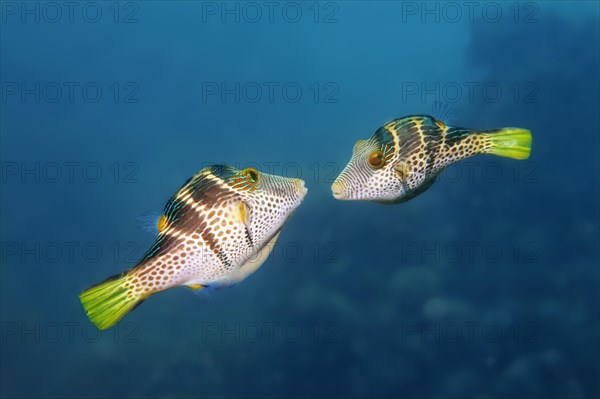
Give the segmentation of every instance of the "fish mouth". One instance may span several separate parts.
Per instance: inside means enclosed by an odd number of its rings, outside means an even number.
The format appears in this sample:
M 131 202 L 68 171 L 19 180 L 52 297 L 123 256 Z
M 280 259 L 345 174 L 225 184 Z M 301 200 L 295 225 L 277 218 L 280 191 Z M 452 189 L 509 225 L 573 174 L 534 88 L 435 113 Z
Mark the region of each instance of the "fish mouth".
M 308 192 L 308 190 L 305 186 L 305 184 L 304 180 L 298 179 L 295 182 L 296 187 L 302 199 L 305 197 Z
M 332 194 L 335 199 L 341 200 L 345 200 L 346 198 L 345 192 L 343 184 L 338 181 L 336 181 L 331 185 Z

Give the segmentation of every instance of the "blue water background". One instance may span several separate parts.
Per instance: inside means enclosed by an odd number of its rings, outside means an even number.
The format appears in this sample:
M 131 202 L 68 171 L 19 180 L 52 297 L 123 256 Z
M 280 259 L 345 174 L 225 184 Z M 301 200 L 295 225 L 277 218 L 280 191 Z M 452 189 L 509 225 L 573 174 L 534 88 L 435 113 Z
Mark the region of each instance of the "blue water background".
M 97 23 L 85 19 L 77 8 L 71 23 L 64 5 L 58 23 L 3 7 L 0 35 L 2 184 L 1 189 L 1 396 L 10 398 L 153 397 L 272 397 L 589 398 L 599 396 L 598 216 L 599 200 L 599 14 L 596 2 L 510 3 L 481 3 L 470 20 L 465 4 L 453 3 L 462 15 L 440 2 L 378 2 L 296 3 L 283 14 L 284 2 L 276 7 L 271 21 L 263 2 L 259 18 L 244 3 L 139 1 L 115 5 L 110 2 L 95 3 L 103 12 Z M 154 239 L 136 226 L 136 215 L 161 210 L 169 196 L 195 171 L 214 161 L 304 178 L 310 193 L 284 229 L 271 259 L 254 275 L 236 287 L 212 293 L 209 302 L 180 287 L 151 298 L 112 329 L 98 336 L 82 311 L 77 295 L 90 285 L 132 266 Z M 482 129 L 506 126 L 529 127 L 534 137 L 531 157 L 527 162 L 482 155 L 447 171 L 429 191 L 407 203 L 395 206 L 337 201 L 330 196 L 330 183 L 350 157 L 353 144 L 390 119 L 408 114 L 431 113 L 435 100 L 454 107 L 453 124 Z M 88 83 L 103 90 L 101 99 L 81 90 Z M 235 14 L 221 14 L 221 7 L 239 8 L 239 23 Z M 22 94 L 22 86 L 36 88 L 38 94 Z M 54 82 L 64 90 L 55 103 Z M 234 88 L 240 83 L 239 96 L 220 90 Z M 76 83 L 72 102 L 65 87 Z M 274 85 L 274 98 L 268 98 L 268 85 Z M 296 5 L 303 14 L 294 24 Z

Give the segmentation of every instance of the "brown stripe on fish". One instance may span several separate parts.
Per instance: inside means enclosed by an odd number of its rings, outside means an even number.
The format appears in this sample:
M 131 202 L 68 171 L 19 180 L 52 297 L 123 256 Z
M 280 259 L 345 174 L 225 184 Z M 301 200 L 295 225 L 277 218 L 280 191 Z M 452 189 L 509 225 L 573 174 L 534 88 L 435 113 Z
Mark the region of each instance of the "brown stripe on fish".
M 225 200 L 236 194 L 234 190 L 230 187 L 220 178 L 211 174 L 205 174 L 197 184 L 192 192 L 192 199 L 208 208 L 211 208 Z
M 415 118 L 410 118 L 409 123 L 404 129 L 402 133 L 399 137 L 400 141 L 400 145 L 403 149 L 402 153 L 404 157 L 419 151 L 423 148 L 422 132 L 420 131 L 420 127 Z
M 218 239 L 215 235 L 212 230 L 211 224 L 219 223 L 220 219 L 215 217 L 207 222 L 205 221 L 199 226 L 198 231 L 201 237 L 203 242 L 219 259 L 224 267 L 228 268 L 231 267 L 231 262 L 226 255 L 221 247 L 218 243 Z
M 421 124 L 421 131 L 423 135 L 423 140 L 425 144 L 426 163 L 425 168 L 425 174 L 429 176 L 432 172 L 434 167 L 434 162 L 436 158 L 442 143 L 442 137 L 440 127 L 435 123 L 431 123 L 431 120 L 429 118 Z
M 238 195 L 233 189 L 226 184 L 218 177 L 209 172 L 205 172 L 199 174 L 192 182 L 178 193 L 170 200 L 165 209 L 165 213 L 169 221 L 171 226 L 175 227 L 183 232 L 188 233 L 196 230 L 196 226 L 202 222 L 207 209 L 213 209 L 230 200 Z
M 414 140 L 407 140 L 406 150 L 405 154 L 412 156 L 413 160 L 415 160 L 419 169 L 424 169 L 426 164 L 426 160 L 428 156 L 426 149 L 427 144 L 425 138 L 425 134 L 422 128 L 422 119 L 411 118 L 412 126 L 408 129 L 407 134 L 410 137 L 414 137 Z M 410 145 L 407 144 L 410 142 Z

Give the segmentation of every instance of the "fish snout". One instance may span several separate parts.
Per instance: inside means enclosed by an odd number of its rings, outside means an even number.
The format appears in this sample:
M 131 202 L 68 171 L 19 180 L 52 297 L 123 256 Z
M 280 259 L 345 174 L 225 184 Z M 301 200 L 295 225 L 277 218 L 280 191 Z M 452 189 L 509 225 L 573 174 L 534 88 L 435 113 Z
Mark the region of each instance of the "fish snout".
M 305 187 L 305 183 L 304 180 L 300 179 L 295 179 L 294 184 L 296 188 L 300 194 L 302 198 L 305 197 L 308 191 L 309 190 Z
M 345 188 L 343 184 L 338 180 L 337 180 L 332 184 L 331 188 L 332 192 L 334 198 L 340 200 L 346 199 L 345 192 Z

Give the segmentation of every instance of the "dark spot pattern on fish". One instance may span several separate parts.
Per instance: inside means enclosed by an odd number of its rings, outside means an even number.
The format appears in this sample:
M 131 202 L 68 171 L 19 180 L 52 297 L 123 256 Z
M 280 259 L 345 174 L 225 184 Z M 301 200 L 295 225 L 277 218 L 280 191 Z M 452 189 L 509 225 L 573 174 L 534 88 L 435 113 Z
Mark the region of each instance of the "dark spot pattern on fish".
M 166 234 L 159 234 L 156 240 L 150 248 L 144 255 L 138 264 L 141 265 L 156 257 L 160 256 L 167 253 L 181 244 L 185 239 L 181 237 L 176 237 Z

